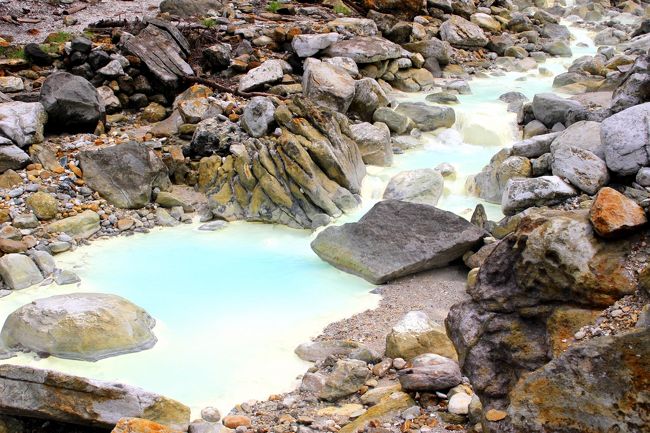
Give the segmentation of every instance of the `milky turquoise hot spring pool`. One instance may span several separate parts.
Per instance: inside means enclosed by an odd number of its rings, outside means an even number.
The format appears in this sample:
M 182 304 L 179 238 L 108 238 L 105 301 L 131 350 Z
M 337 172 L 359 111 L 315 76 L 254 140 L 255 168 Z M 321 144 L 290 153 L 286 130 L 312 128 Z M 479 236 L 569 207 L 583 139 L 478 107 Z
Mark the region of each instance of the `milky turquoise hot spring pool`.
M 0 300 L 0 321 L 19 307 L 38 298 L 73 292 L 104 292 L 120 295 L 145 308 L 158 321 L 154 331 L 159 340 L 152 350 L 105 359 L 95 363 L 48 358 L 39 360 L 32 355 L 23 355 L 3 362 L 25 364 L 100 379 L 121 381 L 175 398 L 191 406 L 195 415 L 203 406 L 214 405 L 227 412 L 234 404 L 251 399 L 266 398 L 270 394 L 289 390 L 309 365 L 292 354 L 296 346 L 319 333 L 325 325 L 376 305 L 380 296 L 369 293 L 374 287 L 361 279 L 341 272 L 319 260 L 309 247 L 313 233 L 262 224 L 234 223 L 217 232 L 199 231 L 197 224 L 154 230 L 149 234 L 98 241 L 89 246 L 56 256 L 59 267 L 75 271 L 82 279 L 80 285 L 35 287 L 14 293 Z M 460 96 L 461 104 L 454 106 L 458 118 L 456 129 L 424 134 L 420 146 L 395 157 L 394 166 L 389 168 L 369 167 L 363 190 L 364 202 L 357 211 L 340 219 L 337 223 L 356 220 L 379 199 L 390 177 L 404 170 L 434 167 L 443 162 L 451 163 L 459 173 L 456 181 L 445 181 L 445 192 L 438 206 L 468 218 L 479 200 L 463 193 L 466 177 L 479 171 L 498 149 L 515 141 L 514 116 L 497 97 L 508 91 L 520 91 L 530 97 L 539 92 L 551 91 L 552 79 L 531 73 L 509 73 L 503 76 L 470 81 L 473 94 Z M 584 31 L 575 30 L 574 57 L 593 53 L 594 48 Z M 571 63 L 571 59 L 551 59 L 543 66 L 558 74 Z M 485 203 L 490 218 L 497 219 L 501 216 L 499 206 Z M 422 101 L 428 93 L 400 95 L 399 100 Z M 576 47 L 575 42 L 588 42 L 588 47 Z

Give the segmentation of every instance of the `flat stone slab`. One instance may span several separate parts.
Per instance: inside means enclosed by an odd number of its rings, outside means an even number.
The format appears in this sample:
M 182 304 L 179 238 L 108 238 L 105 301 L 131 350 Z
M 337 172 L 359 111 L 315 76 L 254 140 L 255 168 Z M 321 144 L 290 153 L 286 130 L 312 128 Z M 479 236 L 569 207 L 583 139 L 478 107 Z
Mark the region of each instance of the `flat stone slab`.
M 485 234 L 483 230 L 454 214 L 432 206 L 393 200 L 385 200 L 377 204 L 357 222 L 327 228 L 321 232 L 311 244 L 312 248 L 320 258 L 342 270 L 362 277 L 372 283 L 379 284 L 410 274 L 446 265 L 480 243 Z

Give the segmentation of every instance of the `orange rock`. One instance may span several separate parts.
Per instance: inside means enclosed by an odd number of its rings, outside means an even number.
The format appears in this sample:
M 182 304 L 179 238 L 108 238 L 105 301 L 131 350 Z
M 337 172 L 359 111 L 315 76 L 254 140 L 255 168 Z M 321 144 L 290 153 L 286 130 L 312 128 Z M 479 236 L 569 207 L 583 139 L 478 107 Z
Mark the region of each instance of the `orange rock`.
M 65 170 L 62 166 L 58 165 L 60 166 L 55 167 L 52 171 L 57 174 L 61 174 L 65 172 Z
M 595 230 L 600 236 L 608 238 L 614 237 L 634 230 L 645 224 L 648 221 L 644 211 L 636 202 L 611 188 L 605 187 L 598 192 L 590 211 L 590 220 Z
M 230 121 L 235 122 L 237 122 L 240 116 L 235 113 L 231 113 L 228 117 Z
M 68 163 L 68 168 L 79 178 L 83 177 L 83 175 L 81 169 L 71 162 Z
M 499 410 L 493 409 L 491 409 L 486 412 L 485 416 L 487 420 L 493 422 L 500 421 L 506 418 L 507 414 L 506 412 Z
M 223 418 L 223 422 L 224 426 L 229 427 L 227 428 L 235 429 L 240 426 L 251 427 L 251 419 L 245 416 L 235 415 L 230 415 Z
M 24 242 L 20 241 L 13 240 L 0 238 L 0 251 L 6 254 L 15 253 L 19 253 L 24 252 L 29 248 Z
M 138 418 L 121 418 L 118 422 L 114 429 L 113 428 L 112 433 L 181 433 L 181 432 L 170 428 L 152 421 Z

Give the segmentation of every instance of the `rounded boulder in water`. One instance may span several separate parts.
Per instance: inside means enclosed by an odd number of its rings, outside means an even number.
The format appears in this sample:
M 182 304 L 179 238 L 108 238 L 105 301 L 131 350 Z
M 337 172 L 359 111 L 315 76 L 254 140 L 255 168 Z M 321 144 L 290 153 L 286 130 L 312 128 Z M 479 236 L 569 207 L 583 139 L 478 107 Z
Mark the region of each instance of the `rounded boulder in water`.
M 145 350 L 155 346 L 157 339 L 152 331 L 155 321 L 146 311 L 127 300 L 116 295 L 93 293 L 76 293 L 39 299 L 21 307 L 8 316 L 0 334 L 0 341 L 7 349 L 28 351 L 55 356 L 61 358 L 89 361 L 95 361 L 117 355 Z

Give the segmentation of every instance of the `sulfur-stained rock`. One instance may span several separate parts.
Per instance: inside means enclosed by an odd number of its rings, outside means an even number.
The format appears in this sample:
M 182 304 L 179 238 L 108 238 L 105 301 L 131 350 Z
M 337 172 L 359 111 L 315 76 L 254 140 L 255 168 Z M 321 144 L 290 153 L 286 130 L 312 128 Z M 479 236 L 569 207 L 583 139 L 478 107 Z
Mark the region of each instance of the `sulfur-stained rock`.
M 625 196 L 614 189 L 606 187 L 601 189 L 598 193 L 591 208 L 589 216 L 595 231 L 601 236 L 608 238 L 613 238 L 633 231 L 641 227 L 647 222 L 647 218 L 642 207 L 638 205 L 635 201 Z
M 650 329 L 646 328 L 614 336 L 598 337 L 570 348 L 559 357 L 525 377 L 511 392 L 511 406 L 507 410 L 513 430 L 534 433 L 552 431 L 576 431 L 605 433 L 614 429 L 621 432 L 630 433 L 644 431 L 650 420 L 647 413 L 642 409 L 649 385 L 648 372 L 650 368 Z
M 87 210 L 77 215 L 52 222 L 46 226 L 46 231 L 49 233 L 65 233 L 77 239 L 82 238 L 84 239 L 89 237 L 100 229 L 100 218 L 98 214 L 91 210 Z
M 31 209 L 39 220 L 48 220 L 52 219 L 56 216 L 58 209 L 58 201 L 51 195 L 41 191 L 39 191 L 27 198 L 26 203 L 29 209 Z
M 121 418 L 111 433 L 181 433 L 180 430 L 173 429 L 158 423 L 148 420 L 140 418 Z

